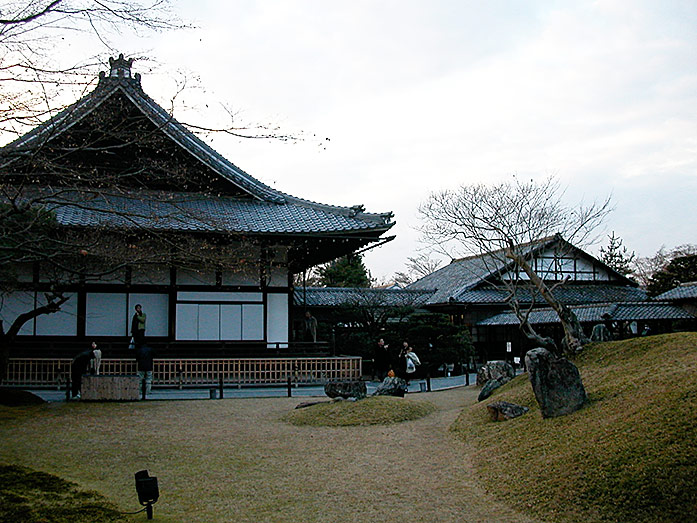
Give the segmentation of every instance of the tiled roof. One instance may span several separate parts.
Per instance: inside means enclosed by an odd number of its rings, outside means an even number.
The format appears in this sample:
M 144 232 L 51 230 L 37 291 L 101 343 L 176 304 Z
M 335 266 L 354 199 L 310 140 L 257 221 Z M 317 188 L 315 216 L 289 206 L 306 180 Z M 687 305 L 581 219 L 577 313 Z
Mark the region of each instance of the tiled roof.
M 568 283 L 558 287 L 554 291 L 554 296 L 563 303 L 570 305 L 593 303 L 621 302 L 630 301 L 641 301 L 647 299 L 646 292 L 640 288 L 607 283 L 595 284 L 584 284 Z M 457 303 L 506 303 L 509 293 L 502 290 L 489 288 L 479 288 L 477 289 L 467 290 L 458 294 L 456 299 Z M 521 303 L 530 303 L 533 295 L 536 303 L 545 303 L 542 297 L 536 292 L 532 294 L 528 288 L 518 290 L 517 297 Z
M 687 311 L 670 303 L 648 302 L 625 302 L 575 306 L 571 307 L 581 323 L 601 322 L 606 320 L 615 321 L 666 320 L 695 319 Z M 551 324 L 560 322 L 557 314 L 550 308 L 533 310 L 530 314 L 529 319 L 532 324 Z M 478 325 L 487 326 L 519 325 L 519 321 L 513 312 L 506 312 L 491 317 L 479 322 Z
M 678 286 L 655 297 L 654 300 L 667 301 L 697 299 L 697 282 L 689 282 L 687 283 L 683 283 Z
M 453 301 L 457 303 L 501 303 L 506 301 L 507 294 L 506 290 L 494 288 L 488 281 L 496 282 L 500 274 L 510 269 L 513 263 L 506 260 L 501 250 L 455 260 L 449 264 L 409 285 L 409 289 L 436 289 L 428 304 L 439 304 Z M 596 283 L 592 285 L 585 285 L 581 283 L 571 282 L 556 289 L 555 295 L 559 294 L 568 304 L 583 303 L 590 301 L 641 300 L 646 299 L 645 292 L 634 289 L 635 285 L 612 269 L 593 257 L 565 241 L 561 236 L 555 235 L 521 245 L 527 253 L 532 255 L 558 243 L 568 250 L 577 252 L 603 267 L 618 278 L 611 283 Z M 520 294 L 522 302 L 530 301 L 530 293 L 522 288 Z
M 45 200 L 61 225 L 80 227 L 104 227 L 114 229 L 142 228 L 160 230 L 249 233 L 268 234 L 339 233 L 386 230 L 390 226 L 384 222 L 363 220 L 360 216 L 351 217 L 342 213 L 333 213 L 318 207 L 306 206 L 290 202 L 283 204 L 264 201 L 240 200 L 234 197 L 203 196 L 189 193 L 140 192 L 113 194 L 75 191 L 71 192 L 61 191 L 59 198 Z
M 248 232 L 294 232 L 301 233 L 328 232 L 332 233 L 387 229 L 393 226 L 392 213 L 366 213 L 361 206 L 351 207 L 334 206 L 313 202 L 280 192 L 262 183 L 229 161 L 201 140 L 143 92 L 139 74 L 130 77 L 130 61 L 121 58 L 112 61 L 111 74 L 100 73 L 99 85 L 90 93 L 46 122 L 1 149 L 0 155 L 11 158 L 37 147 L 67 131 L 90 114 L 99 110 L 103 103 L 116 93 L 121 93 L 173 142 L 173 147 L 182 148 L 224 180 L 247 193 L 252 199 L 238 202 L 232 197 L 209 197 L 207 201 L 195 196 L 188 198 L 181 194 L 167 193 L 162 201 L 144 201 L 139 205 L 129 195 L 108 197 L 109 203 L 92 200 L 89 206 L 69 206 L 60 212 L 59 221 L 70 225 L 125 227 L 134 226 L 134 222 L 125 213 L 133 212 L 140 226 L 186 230 L 209 230 L 217 229 L 191 216 L 183 216 L 184 212 L 212 213 L 207 221 L 215 221 L 228 230 Z M 98 211 L 105 211 L 111 206 L 124 208 L 124 216 L 106 216 Z M 176 213 L 177 204 L 182 212 Z
M 447 303 L 451 297 L 459 301 L 458 297 L 504 266 L 495 255 L 486 255 L 484 256 L 475 256 L 452 261 L 449 265 L 445 266 L 409 285 L 407 289 L 437 289 L 428 302 L 433 304 L 440 303 Z
M 295 288 L 294 293 L 294 303 L 299 306 L 306 305 L 312 307 L 335 307 L 351 305 L 357 305 L 378 307 L 421 306 L 426 302 L 433 291 L 398 289 L 352 288 L 336 288 L 308 287 L 304 288 Z

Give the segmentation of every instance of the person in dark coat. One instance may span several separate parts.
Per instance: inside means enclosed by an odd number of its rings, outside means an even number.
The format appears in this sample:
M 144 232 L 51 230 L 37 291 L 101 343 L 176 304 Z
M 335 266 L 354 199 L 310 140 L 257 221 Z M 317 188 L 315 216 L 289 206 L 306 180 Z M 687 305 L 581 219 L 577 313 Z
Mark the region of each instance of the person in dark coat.
M 318 323 L 316 318 L 308 311 L 306 311 L 305 314 L 304 340 L 310 342 L 317 342 L 317 329 Z
M 71 394 L 73 398 L 79 399 L 81 389 L 82 377 L 86 372 L 91 362 L 96 356 L 94 350 L 90 349 L 79 353 L 73 360 L 71 364 Z
M 143 399 L 150 394 L 151 390 L 153 375 L 153 351 L 151 347 L 146 344 L 141 345 L 136 347 L 137 373 L 140 379 L 141 392 L 143 389 L 143 384 L 145 384 L 145 391 L 143 395 Z
M 398 355 L 394 370 L 397 377 L 401 378 L 408 382 L 406 355 L 408 351 L 409 347 L 409 341 L 404 341 L 401 349 Z
M 143 312 L 141 304 L 137 304 L 135 307 L 135 312 L 132 318 L 131 327 L 131 334 L 133 338 L 135 347 L 137 348 L 144 344 L 145 339 L 146 319 L 146 314 Z
M 386 377 L 389 370 L 390 364 L 389 345 L 385 344 L 384 339 L 380 338 L 376 346 L 374 353 L 374 373 L 376 378 L 381 381 Z

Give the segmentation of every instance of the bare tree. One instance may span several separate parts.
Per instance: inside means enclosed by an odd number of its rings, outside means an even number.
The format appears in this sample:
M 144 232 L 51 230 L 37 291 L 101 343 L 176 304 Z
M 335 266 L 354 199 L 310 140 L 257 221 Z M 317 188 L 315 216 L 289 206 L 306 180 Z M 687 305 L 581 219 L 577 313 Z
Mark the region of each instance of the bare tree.
M 555 239 L 558 258 L 567 255 L 559 249 L 573 249 L 572 244 L 581 246 L 595 239 L 595 231 L 610 211 L 610 200 L 570 206 L 564 203 L 564 192 L 555 178 L 549 177 L 540 182 L 519 180 L 491 185 L 465 185 L 457 189 L 433 193 L 418 209 L 424 224 L 421 228 L 424 240 L 440 252 L 449 256 L 474 255 L 480 257 L 491 284 L 507 291 L 511 308 L 517 316 L 526 335 L 558 355 L 562 354 L 555 341 L 537 334 L 528 319 L 534 303 L 534 296 L 539 295 L 557 313 L 565 333 L 562 345 L 564 352 L 573 353 L 579 350 L 587 340 L 577 318 L 570 308 L 555 298 L 554 289 L 566 281 L 547 282 L 546 278 L 555 268 L 535 264 L 535 254 L 543 239 Z M 523 304 L 522 295 L 533 298 L 529 304 Z
M 663 245 L 654 255 L 649 257 L 640 257 L 634 260 L 633 265 L 633 275 L 642 286 L 647 287 L 651 282 L 654 275 L 666 268 L 673 259 L 681 257 L 697 255 L 697 245 L 691 244 L 684 244 L 669 250 Z
M 442 265 L 442 260 L 434 259 L 427 253 L 421 253 L 416 256 L 407 258 L 406 272 L 396 272 L 394 278 L 395 283 L 405 286 L 436 271 Z
M 89 47 L 113 54 L 114 50 L 110 38 L 126 31 L 132 32 L 170 30 L 184 27 L 171 10 L 167 0 L 155 0 L 140 2 L 136 0 L 27 0 L 3 4 L 0 13 L 0 132 L 18 135 L 54 114 L 82 93 L 96 78 L 97 67 L 105 61 L 102 55 L 83 56 L 75 63 L 58 51 L 65 40 L 85 39 Z

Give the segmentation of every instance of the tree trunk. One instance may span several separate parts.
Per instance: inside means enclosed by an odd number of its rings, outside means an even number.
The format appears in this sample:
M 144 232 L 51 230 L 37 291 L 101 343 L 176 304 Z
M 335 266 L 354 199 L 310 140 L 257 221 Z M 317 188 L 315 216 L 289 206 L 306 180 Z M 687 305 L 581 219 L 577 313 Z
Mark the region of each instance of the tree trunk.
M 1 319 L 0 321 L 0 384 L 4 381 L 7 374 L 7 370 L 9 363 L 10 349 L 12 343 L 25 323 L 39 316 L 46 314 L 51 314 L 60 311 L 60 307 L 69 299 L 61 293 L 45 294 L 47 304 L 22 314 L 17 317 L 6 333 Z
M 558 301 L 542 279 L 532 268 L 523 255 L 516 252 L 512 246 L 506 249 L 506 257 L 515 262 L 526 274 L 545 300 L 557 314 L 564 330 L 563 351 L 571 355 L 581 350 L 584 344 L 588 342 L 588 339 L 583 332 L 582 328 L 574 312 L 566 305 Z

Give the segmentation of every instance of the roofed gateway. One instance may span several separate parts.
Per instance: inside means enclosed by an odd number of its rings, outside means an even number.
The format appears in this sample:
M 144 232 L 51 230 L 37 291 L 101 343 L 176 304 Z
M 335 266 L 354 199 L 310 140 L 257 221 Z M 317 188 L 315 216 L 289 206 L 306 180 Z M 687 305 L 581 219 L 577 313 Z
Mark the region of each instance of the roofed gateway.
M 143 92 L 140 74 L 131 74 L 132 59 L 110 59 L 110 73 L 100 72 L 98 87 L 68 108 L 0 150 L 0 173 L 5 207 L 30 206 L 61 230 L 61 240 L 89 237 L 81 257 L 59 260 L 60 248 L 54 237 L 56 256 L 26 252 L 12 260 L 14 279 L 1 272 L 7 294 L 0 307 L 0 316 L 6 327 L 30 307 L 39 305 L 47 291 L 59 280 L 62 293 L 69 298 L 57 313 L 34 318 L 23 326 L 19 343 L 45 347 L 71 346 L 85 339 L 98 339 L 116 345 L 127 345 L 130 315 L 138 302 L 148 314 L 147 338 L 173 352 L 182 343 L 196 341 L 198 353 L 238 346 L 276 346 L 291 342 L 290 310 L 292 302 L 292 276 L 312 266 L 392 238 L 383 236 L 394 224 L 391 212 L 367 213 L 362 206 L 345 207 L 316 203 L 280 192 L 259 181 L 213 150 Z

